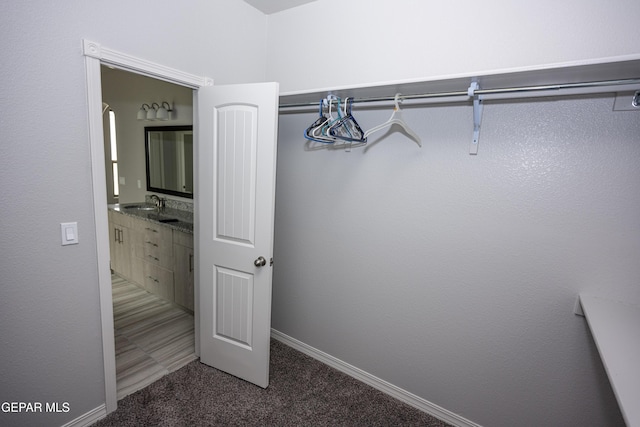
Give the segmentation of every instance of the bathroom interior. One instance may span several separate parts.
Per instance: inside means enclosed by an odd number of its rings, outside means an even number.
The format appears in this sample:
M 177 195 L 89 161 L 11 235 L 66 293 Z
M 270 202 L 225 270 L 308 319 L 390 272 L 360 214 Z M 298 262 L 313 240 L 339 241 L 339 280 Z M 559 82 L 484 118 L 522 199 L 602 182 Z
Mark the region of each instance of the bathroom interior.
M 121 399 L 195 359 L 193 275 L 194 267 L 193 242 L 193 114 L 191 89 L 141 75 L 103 66 L 101 70 L 107 192 L 109 223 L 116 358 L 117 399 Z

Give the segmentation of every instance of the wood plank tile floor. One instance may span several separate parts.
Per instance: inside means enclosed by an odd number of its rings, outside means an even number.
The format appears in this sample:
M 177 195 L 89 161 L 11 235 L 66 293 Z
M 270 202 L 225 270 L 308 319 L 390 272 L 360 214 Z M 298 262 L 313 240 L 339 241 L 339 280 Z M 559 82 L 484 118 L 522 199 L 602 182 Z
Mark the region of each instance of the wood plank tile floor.
M 192 315 L 173 304 L 154 295 L 117 275 L 112 275 L 112 284 L 116 361 L 117 400 L 118 400 L 149 385 L 163 376 L 184 366 L 197 358 L 195 354 L 194 320 Z

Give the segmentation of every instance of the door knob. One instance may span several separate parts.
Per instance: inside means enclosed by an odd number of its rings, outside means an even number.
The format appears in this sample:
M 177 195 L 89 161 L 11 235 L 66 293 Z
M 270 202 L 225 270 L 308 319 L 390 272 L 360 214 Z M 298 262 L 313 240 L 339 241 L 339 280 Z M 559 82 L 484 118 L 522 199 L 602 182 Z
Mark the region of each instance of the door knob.
M 257 267 L 261 267 L 266 265 L 266 260 L 264 257 L 260 256 L 254 261 L 254 265 Z

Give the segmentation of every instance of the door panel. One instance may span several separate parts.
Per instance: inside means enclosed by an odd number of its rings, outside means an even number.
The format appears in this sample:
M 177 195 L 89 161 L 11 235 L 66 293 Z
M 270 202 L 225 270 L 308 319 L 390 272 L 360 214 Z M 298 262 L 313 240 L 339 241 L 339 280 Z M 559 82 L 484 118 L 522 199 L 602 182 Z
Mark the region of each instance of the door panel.
M 218 267 L 214 286 L 216 291 L 214 298 L 215 302 L 215 310 L 217 315 L 215 321 L 215 335 L 221 339 L 226 339 L 231 343 L 250 350 L 253 344 L 252 335 L 253 314 L 251 308 L 253 300 L 253 290 L 254 284 L 253 275 Z
M 217 216 L 215 238 L 231 244 L 235 242 L 253 246 L 255 241 L 255 220 L 256 180 L 257 116 L 258 110 L 257 106 L 230 105 L 216 109 L 218 149 L 217 158 L 216 195 Z
M 199 198 L 197 205 L 200 290 L 200 321 L 201 361 L 207 364 L 263 387 L 268 385 L 272 269 L 269 264 L 254 263 L 259 257 L 272 258 L 273 245 L 278 89 L 276 82 L 244 85 L 218 86 L 201 89 L 198 94 L 198 112 L 199 152 L 198 156 Z

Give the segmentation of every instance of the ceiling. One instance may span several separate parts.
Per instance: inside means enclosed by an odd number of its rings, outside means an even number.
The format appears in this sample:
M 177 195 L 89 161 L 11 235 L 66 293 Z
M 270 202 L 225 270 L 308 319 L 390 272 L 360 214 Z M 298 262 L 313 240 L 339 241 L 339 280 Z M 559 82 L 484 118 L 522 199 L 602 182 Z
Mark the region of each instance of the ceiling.
M 265 14 L 271 14 L 279 12 L 284 10 L 289 9 L 308 3 L 312 2 L 317 0 L 243 0 L 247 3 Z

